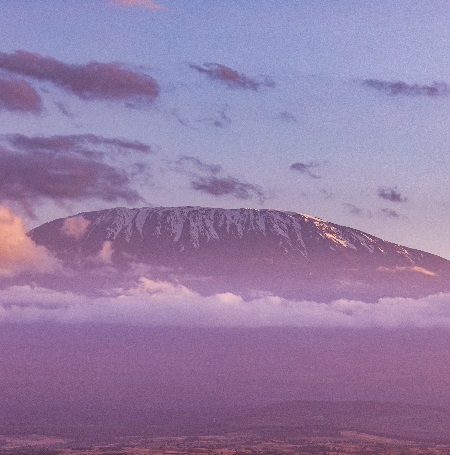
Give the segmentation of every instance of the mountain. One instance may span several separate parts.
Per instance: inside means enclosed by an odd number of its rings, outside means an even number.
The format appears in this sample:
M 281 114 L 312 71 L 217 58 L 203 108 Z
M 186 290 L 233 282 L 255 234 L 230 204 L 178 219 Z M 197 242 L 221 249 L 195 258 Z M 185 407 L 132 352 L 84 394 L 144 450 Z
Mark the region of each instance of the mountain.
M 147 265 L 146 276 L 181 283 L 204 294 L 220 292 L 232 292 L 248 297 L 267 293 L 289 298 L 327 301 L 340 298 L 374 300 L 386 296 L 417 297 L 450 290 L 450 262 L 434 255 L 385 241 L 364 232 L 299 213 L 265 209 L 231 209 L 188 207 L 168 208 L 162 207 L 133 208 L 119 208 L 83 213 L 63 219 L 54 220 L 30 231 L 29 235 L 37 244 L 45 246 L 68 265 L 78 270 L 83 276 L 83 283 L 94 292 L 104 278 L 89 279 L 88 273 L 100 265 L 108 265 L 122 271 L 121 277 L 128 276 L 140 264 Z M 77 280 L 71 277 L 70 281 L 73 285 Z

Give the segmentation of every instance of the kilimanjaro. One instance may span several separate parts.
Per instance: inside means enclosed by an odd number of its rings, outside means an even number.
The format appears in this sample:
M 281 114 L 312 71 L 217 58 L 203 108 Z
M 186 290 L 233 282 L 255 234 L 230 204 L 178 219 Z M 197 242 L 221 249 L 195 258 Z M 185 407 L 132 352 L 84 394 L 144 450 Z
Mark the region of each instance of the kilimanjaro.
M 59 277 L 58 287 L 83 287 L 89 292 L 95 293 L 112 280 L 116 286 L 122 285 L 121 280 L 129 280 L 144 275 L 152 279 L 175 282 L 186 286 L 204 295 L 227 292 L 236 293 L 248 299 L 262 295 L 274 295 L 292 299 L 329 301 L 341 298 L 373 301 L 383 297 L 418 297 L 450 291 L 450 262 L 438 256 L 389 242 L 358 230 L 328 222 L 318 218 L 300 213 L 266 209 L 230 209 L 191 207 L 147 207 L 134 209 L 118 208 L 83 213 L 43 224 L 28 233 L 37 244 L 47 247 L 72 272 L 70 277 Z

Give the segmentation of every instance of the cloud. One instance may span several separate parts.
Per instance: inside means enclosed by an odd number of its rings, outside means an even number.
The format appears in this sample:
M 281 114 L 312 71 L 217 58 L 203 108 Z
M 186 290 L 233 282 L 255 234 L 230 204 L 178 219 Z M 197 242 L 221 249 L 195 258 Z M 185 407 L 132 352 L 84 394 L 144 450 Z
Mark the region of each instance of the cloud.
M 385 208 L 384 208 L 380 210 L 381 214 L 389 218 L 401 218 L 401 215 L 396 211 L 391 209 Z
M 61 230 L 66 237 L 71 238 L 78 240 L 81 239 L 89 227 L 91 222 L 85 218 L 81 215 L 76 215 L 78 216 L 69 217 L 64 220 Z
M 398 95 L 415 96 L 440 97 L 448 96 L 450 92 L 449 86 L 444 82 L 434 82 L 429 85 L 409 84 L 400 81 L 394 82 L 372 79 L 366 79 L 362 81 L 363 85 L 388 94 L 394 96 Z
M 232 121 L 230 117 L 228 116 L 227 112 L 228 106 L 224 106 L 216 112 L 216 113 L 213 117 L 209 117 L 198 119 L 197 122 L 206 124 L 215 127 L 223 128 L 229 125 Z
M 199 177 L 191 183 L 192 187 L 196 190 L 202 192 L 215 196 L 231 195 L 240 199 L 250 199 L 255 196 L 262 202 L 266 199 L 262 191 L 255 185 L 241 182 L 233 177 L 223 177 L 209 176 L 207 177 Z
M 85 156 L 104 155 L 103 150 L 126 153 L 134 152 L 147 153 L 154 153 L 149 145 L 136 141 L 130 141 L 119 138 L 107 138 L 100 135 L 88 134 L 74 135 L 36 136 L 27 136 L 20 134 L 9 134 L 0 137 L 10 145 L 20 150 L 29 152 L 36 151 L 48 151 L 54 153 L 77 153 Z
M 73 118 L 74 116 L 66 107 L 63 102 L 54 102 L 55 105 L 62 114 L 69 118 Z
M 22 219 L 8 208 L 0 205 L 0 276 L 10 276 L 19 274 L 26 271 L 34 271 L 44 273 L 49 273 L 54 272 L 59 269 L 59 265 L 56 259 L 42 246 L 37 246 L 26 234 L 25 224 Z
M 388 273 L 393 273 L 408 272 L 419 273 L 428 276 L 437 276 L 437 274 L 429 270 L 422 267 L 416 266 L 397 266 L 393 268 L 383 267 L 378 267 L 377 271 Z
M 352 204 L 348 203 L 344 203 L 343 206 L 346 207 L 351 214 L 357 216 L 364 216 L 366 211 Z
M 34 206 L 45 199 L 50 199 L 58 203 L 91 199 L 97 199 L 110 202 L 122 200 L 132 204 L 144 200 L 133 187 L 136 175 L 147 173 L 148 165 L 135 160 L 134 158 L 154 153 L 150 146 L 140 142 L 117 138 L 107 138 L 95 134 L 43 136 L 27 136 L 20 134 L 0 135 L 0 140 L 9 147 L 0 148 L 0 200 L 18 203 L 31 216 Z
M 129 203 L 134 203 L 143 199 L 132 187 L 132 183 L 125 170 L 117 168 L 98 160 L 96 156 L 91 158 L 73 153 L 56 153 L 52 151 L 40 150 L 33 150 L 29 152 L 15 152 L 5 148 L 0 148 L 0 200 L 17 203 L 31 216 L 35 215 L 33 209 L 36 204 L 46 199 L 61 203 L 69 201 L 79 201 L 87 199 L 96 199 L 111 202 L 123 200 Z
M 10 54 L 6 53 L 0 53 L 0 69 L 24 76 L 43 81 L 48 81 L 84 100 L 98 99 L 103 100 L 122 100 L 138 102 L 152 102 L 159 95 L 159 87 L 156 81 L 149 76 L 129 69 L 117 62 L 109 63 L 103 63 L 96 61 L 92 61 L 86 64 L 67 64 L 58 60 L 22 50 Z
M 390 202 L 403 203 L 407 202 L 408 200 L 406 197 L 402 196 L 401 192 L 399 191 L 397 187 L 379 187 L 377 191 L 378 196 L 383 199 L 390 201 Z
M 288 111 L 281 111 L 277 118 L 285 122 L 290 123 L 298 123 L 298 121 L 295 115 L 292 113 Z
M 199 159 L 195 157 L 189 156 L 180 156 L 176 162 L 176 168 L 179 172 L 189 174 L 196 174 L 197 172 L 206 173 L 211 175 L 215 175 L 219 174 L 223 172 L 222 166 L 213 164 L 207 164 L 203 162 Z
M 240 296 L 230 293 L 222 293 L 209 296 L 202 296 L 182 285 L 141 277 L 132 287 L 111 290 L 108 295 L 101 297 L 88 297 L 66 292 L 55 291 L 37 286 L 12 286 L 1 291 L 0 323 L 35 322 L 84 323 L 114 323 L 155 326 L 224 327 L 262 327 L 269 326 L 314 327 L 381 327 L 390 328 L 413 327 L 450 327 L 450 294 L 431 295 L 420 299 L 404 298 L 383 298 L 374 303 L 342 299 L 327 303 L 289 300 L 274 296 L 266 296 L 244 301 Z
M 175 171 L 189 176 L 191 181 L 191 187 L 197 191 L 218 197 L 227 195 L 246 200 L 253 198 L 257 198 L 261 204 L 266 200 L 266 196 L 260 187 L 254 184 L 243 182 L 236 178 L 225 173 L 221 165 L 209 164 L 204 163 L 196 157 L 186 156 L 182 156 L 175 162 Z
M 291 163 L 290 169 L 298 173 L 309 176 L 309 177 L 314 179 L 318 179 L 322 178 L 321 176 L 314 172 L 313 173 L 313 169 L 315 169 L 321 166 L 321 163 L 315 162 L 304 163 L 302 162 L 296 162 L 292 164 Z
M 112 257 L 113 253 L 112 242 L 110 241 L 104 241 L 101 249 L 96 257 L 97 261 L 103 264 L 112 264 Z
M 162 10 L 167 10 L 167 8 L 158 4 L 157 4 L 150 0 L 112 0 L 112 3 L 123 6 L 139 6 L 147 9 Z
M 0 76 L 0 109 L 4 109 L 12 112 L 16 112 L 38 114 L 42 112 L 43 107 L 41 98 L 37 92 L 30 83 L 22 79 L 6 78 Z
M 273 80 L 266 76 L 258 79 L 253 79 L 227 66 L 216 63 L 205 63 L 201 66 L 192 64 L 188 65 L 193 69 L 202 74 L 204 74 L 212 80 L 221 82 L 230 88 L 234 88 L 257 91 L 263 87 L 273 88 L 275 84 Z

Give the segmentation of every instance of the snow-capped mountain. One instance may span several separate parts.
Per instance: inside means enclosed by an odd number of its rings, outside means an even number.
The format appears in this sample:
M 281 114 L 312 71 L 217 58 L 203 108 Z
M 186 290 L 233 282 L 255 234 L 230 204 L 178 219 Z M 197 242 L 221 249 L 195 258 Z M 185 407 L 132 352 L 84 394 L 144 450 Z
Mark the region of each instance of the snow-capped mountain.
M 361 231 L 341 226 L 310 216 L 299 213 L 265 209 L 229 209 L 190 207 L 167 208 L 163 207 L 134 208 L 119 208 L 83 213 L 68 218 L 55 220 L 30 231 L 29 235 L 37 243 L 47 247 L 68 264 L 79 267 L 85 272 L 101 264 L 121 269 L 125 273 L 138 264 L 150 265 L 146 273 L 151 273 L 153 278 L 175 280 L 203 293 L 218 292 L 237 292 L 243 295 L 270 293 L 287 297 L 313 299 L 357 298 L 374 299 L 384 296 L 418 296 L 450 290 L 450 262 L 434 255 L 385 241 Z

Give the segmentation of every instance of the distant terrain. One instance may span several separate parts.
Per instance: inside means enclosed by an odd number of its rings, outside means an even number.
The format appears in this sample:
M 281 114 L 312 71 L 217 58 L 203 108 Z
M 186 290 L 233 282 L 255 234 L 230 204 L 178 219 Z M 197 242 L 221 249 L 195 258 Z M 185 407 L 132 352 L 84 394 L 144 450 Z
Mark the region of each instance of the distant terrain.
M 110 325 L 71 326 L 45 324 L 37 325 L 3 326 L 0 335 L 0 365 L 0 434 L 29 436 L 36 434 L 95 443 L 121 436 L 190 436 L 244 433 L 256 438 L 289 440 L 293 438 L 321 436 L 335 438 L 344 432 L 365 433 L 382 437 L 441 442 L 450 442 L 450 373 L 450 331 L 442 329 L 376 329 L 372 330 L 267 328 L 263 329 L 208 329 L 129 327 Z
M 13 445 L 75 447 L 79 445 L 87 447 L 98 444 L 113 444 L 120 440 L 129 442 L 131 438 L 146 441 L 158 439 L 170 441 L 177 438 L 187 438 L 188 443 L 202 439 L 206 441 L 217 438 L 247 447 L 258 441 L 277 442 L 287 444 L 300 444 L 308 440 L 317 440 L 387 442 L 409 442 L 426 444 L 448 444 L 450 449 L 450 437 L 448 430 L 450 423 L 450 409 L 398 403 L 362 402 L 334 402 L 296 401 L 276 404 L 248 411 L 242 409 L 235 414 L 221 419 L 212 417 L 200 419 L 198 414 L 180 410 L 176 412 L 136 413 L 134 420 L 141 419 L 141 423 L 133 428 L 129 427 L 129 416 L 125 415 L 116 421 L 116 429 L 109 428 L 110 433 L 105 433 L 105 427 L 92 425 L 87 422 L 64 428 L 64 424 L 55 420 L 52 425 L 1 425 L 0 451 Z
M 448 455 L 450 446 L 446 444 L 438 444 L 380 437 L 368 434 L 355 432 L 342 432 L 341 436 L 336 438 L 324 437 L 297 438 L 292 440 L 270 439 L 259 438 L 243 433 L 239 434 L 191 437 L 142 437 L 138 436 L 118 437 L 111 441 L 100 444 L 84 443 L 36 435 L 25 437 L 6 436 L 0 443 L 0 453 L 7 455 L 195 455 L 307 455 L 311 454 L 328 455 Z
M 450 443 L 450 408 L 444 408 L 424 406 L 401 403 L 390 403 L 359 401 L 328 402 L 312 401 L 294 401 L 274 404 L 235 416 L 217 425 L 218 434 L 239 432 L 266 439 L 291 440 L 300 437 L 325 437 L 338 438 L 349 432 L 369 434 L 374 436 L 406 440 Z

